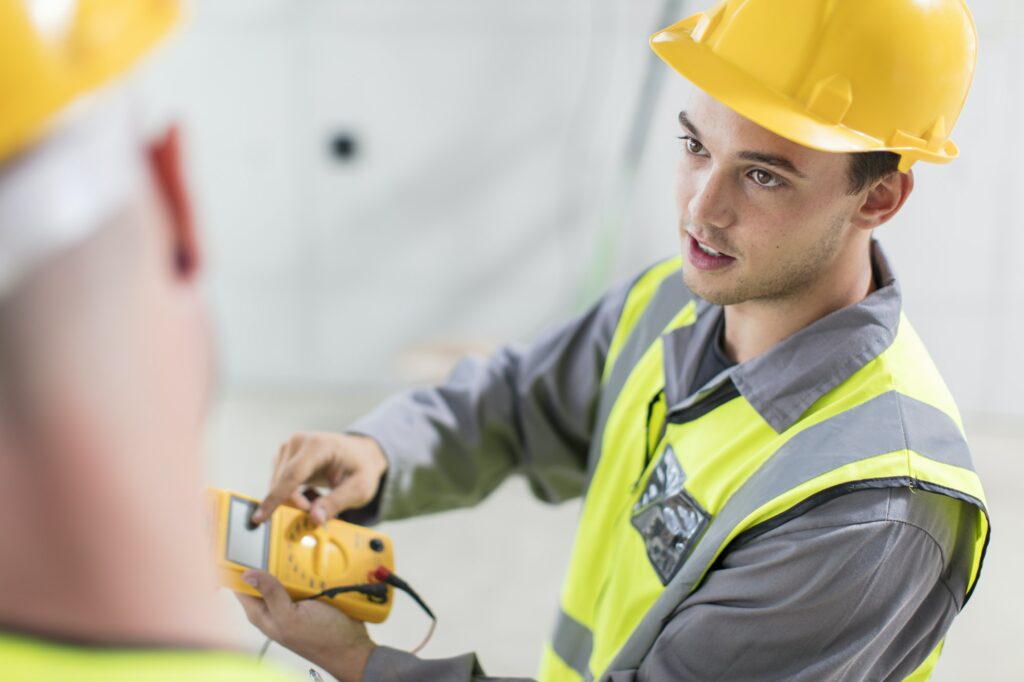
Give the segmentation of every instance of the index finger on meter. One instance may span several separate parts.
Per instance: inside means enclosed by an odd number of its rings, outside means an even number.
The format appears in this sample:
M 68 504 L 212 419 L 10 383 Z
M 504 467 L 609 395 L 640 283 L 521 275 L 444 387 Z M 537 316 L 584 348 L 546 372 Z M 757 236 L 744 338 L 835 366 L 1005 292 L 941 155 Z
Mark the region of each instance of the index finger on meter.
M 279 473 L 288 461 L 292 448 L 293 438 L 280 446 L 277 456 L 276 456 L 272 474 L 270 478 L 271 486 L 279 479 Z M 299 509 L 305 511 L 309 511 L 310 507 L 310 500 L 305 496 L 301 490 L 298 489 L 292 493 L 287 502 Z
M 321 457 L 317 456 L 310 457 L 295 457 L 281 467 L 271 489 L 252 516 L 252 522 L 261 523 L 270 516 L 277 507 L 292 497 L 298 490 L 300 486 L 308 480 L 321 464 Z

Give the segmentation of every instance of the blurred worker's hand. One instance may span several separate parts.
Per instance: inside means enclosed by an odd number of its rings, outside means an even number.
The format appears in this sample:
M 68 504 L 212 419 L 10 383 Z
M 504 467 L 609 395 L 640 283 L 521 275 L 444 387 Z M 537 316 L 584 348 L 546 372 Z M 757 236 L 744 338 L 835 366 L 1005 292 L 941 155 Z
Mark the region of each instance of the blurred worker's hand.
M 260 523 L 268 518 L 278 505 L 288 502 L 309 513 L 314 523 L 319 525 L 344 510 L 363 507 L 374 499 L 388 465 L 386 457 L 378 444 L 371 438 L 359 435 L 314 432 L 295 434 L 280 447 L 276 458 L 270 491 L 252 517 L 253 523 Z M 312 502 L 303 495 L 301 489 L 303 485 L 330 487 L 330 492 L 317 498 Z
M 262 598 L 239 594 L 235 594 L 245 611 L 249 621 L 267 636 L 306 659 L 323 668 L 342 682 L 361 682 L 366 665 L 375 645 L 369 637 L 364 624 L 350 618 L 336 608 L 315 600 L 293 602 L 279 581 L 270 574 L 259 571 L 247 571 L 242 578 L 261 594 Z

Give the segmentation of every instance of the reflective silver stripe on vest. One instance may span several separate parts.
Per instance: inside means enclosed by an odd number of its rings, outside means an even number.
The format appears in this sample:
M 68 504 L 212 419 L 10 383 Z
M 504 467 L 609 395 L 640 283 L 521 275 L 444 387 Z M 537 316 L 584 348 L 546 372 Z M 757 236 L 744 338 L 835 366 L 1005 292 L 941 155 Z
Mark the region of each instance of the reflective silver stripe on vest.
M 591 630 L 574 619 L 560 609 L 552 641 L 552 647 L 561 660 L 583 677 L 587 679 L 591 678 L 588 666 L 593 646 L 593 636 Z
M 606 383 L 602 388 L 598 406 L 594 432 L 588 456 L 587 476 L 584 491 L 588 488 L 600 457 L 605 426 L 610 413 L 622 389 L 639 360 L 652 344 L 658 339 L 665 328 L 686 304 L 694 298 L 682 281 L 681 269 L 676 269 L 664 278 L 622 347 Z
M 636 668 L 658 636 L 664 622 L 691 591 L 717 557 L 721 546 L 740 522 L 763 505 L 799 485 L 847 464 L 895 451 L 909 449 L 938 462 L 973 470 L 968 448 L 959 428 L 947 414 L 927 404 L 896 392 L 888 392 L 806 429 L 793 437 L 769 458 L 730 498 L 711 523 L 697 547 L 645 616 L 613 661 L 608 670 L 620 670 Z

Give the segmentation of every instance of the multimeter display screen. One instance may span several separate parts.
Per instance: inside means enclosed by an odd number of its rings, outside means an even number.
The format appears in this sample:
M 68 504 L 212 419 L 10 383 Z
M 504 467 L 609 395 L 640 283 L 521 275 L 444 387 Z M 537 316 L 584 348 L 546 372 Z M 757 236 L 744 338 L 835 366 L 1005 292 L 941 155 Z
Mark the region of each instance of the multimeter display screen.
M 230 499 L 226 546 L 226 560 L 252 568 L 267 570 L 268 541 L 270 520 L 253 529 L 250 525 L 250 518 L 257 505 L 249 501 L 234 497 Z

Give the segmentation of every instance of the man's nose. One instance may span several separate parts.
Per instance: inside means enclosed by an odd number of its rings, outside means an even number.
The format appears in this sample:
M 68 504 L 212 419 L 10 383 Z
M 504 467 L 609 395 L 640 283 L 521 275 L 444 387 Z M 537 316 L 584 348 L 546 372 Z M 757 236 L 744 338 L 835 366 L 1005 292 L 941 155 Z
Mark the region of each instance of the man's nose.
M 690 222 L 696 225 L 701 225 L 719 228 L 726 228 L 735 221 L 735 210 L 731 193 L 730 179 L 726 173 L 711 168 L 697 178 L 695 190 L 687 206 Z

